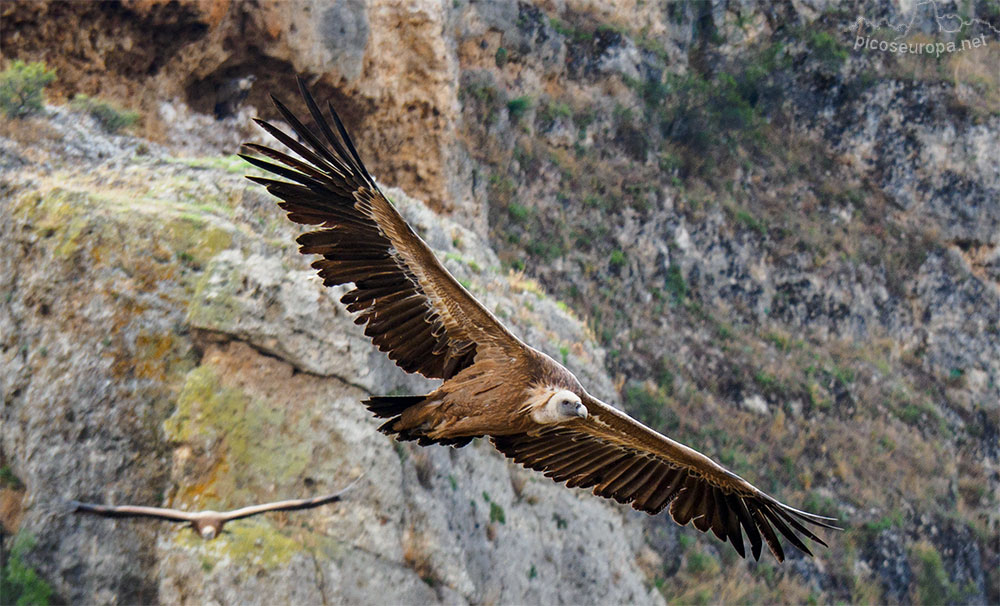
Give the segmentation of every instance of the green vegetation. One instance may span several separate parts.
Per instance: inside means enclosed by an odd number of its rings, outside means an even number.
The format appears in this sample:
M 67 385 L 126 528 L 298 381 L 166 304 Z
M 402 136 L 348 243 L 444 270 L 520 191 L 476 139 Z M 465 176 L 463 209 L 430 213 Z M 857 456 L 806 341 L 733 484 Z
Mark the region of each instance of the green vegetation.
M 501 207 L 507 207 L 513 194 L 516 190 L 516 185 L 513 179 L 507 176 L 496 174 L 490 175 L 488 186 L 488 194 L 491 204 Z
M 718 561 L 710 555 L 697 551 L 692 551 L 687 556 L 687 570 L 690 574 L 699 575 L 707 574 L 719 569 Z
M 976 593 L 976 587 L 962 587 L 950 581 L 948 574 L 944 567 L 940 552 L 931 544 L 927 542 L 919 542 L 911 550 L 911 558 L 914 562 L 914 571 L 916 580 L 915 603 L 922 604 L 966 604 Z
M 743 209 L 737 209 L 734 213 L 734 219 L 740 224 L 751 230 L 756 232 L 761 236 L 766 236 L 768 231 L 766 222 L 756 217 L 748 211 Z
M 623 267 L 626 263 L 626 256 L 624 252 L 616 249 L 611 254 L 609 259 L 609 263 L 612 267 L 617 268 Z
M 166 162 L 172 164 L 178 164 L 198 169 L 213 170 L 221 170 L 233 174 L 243 175 L 246 174 L 254 174 L 265 175 L 264 171 L 255 167 L 242 158 L 237 155 L 233 154 L 232 155 L 167 158 Z
M 224 533 L 214 540 L 206 542 L 193 532 L 179 532 L 174 535 L 173 542 L 184 550 L 197 553 L 203 570 L 213 570 L 220 562 L 238 560 L 252 566 L 267 569 L 273 569 L 286 565 L 291 559 L 305 550 L 303 543 L 289 536 L 271 524 L 270 520 L 263 518 L 252 518 L 245 520 L 235 521 L 226 525 Z
M 537 113 L 537 118 L 539 123 L 543 128 L 547 128 L 553 124 L 556 120 L 561 119 L 567 120 L 573 117 L 573 113 L 569 103 L 549 100 L 542 104 Z
M 568 528 L 568 521 L 557 513 L 553 513 L 552 518 L 556 525 L 557 529 L 562 530 Z
M 467 266 L 471 270 L 477 273 L 482 273 L 482 268 L 475 260 L 466 258 L 456 253 L 449 252 L 444 256 L 448 260 L 453 260 L 461 263 Z
M 630 413 L 635 415 L 639 420 L 659 431 L 670 431 L 677 427 L 679 420 L 674 410 L 669 396 L 665 387 L 652 387 L 648 385 L 636 382 L 630 382 L 625 385 L 623 396 L 625 407 Z
M 488 493 L 484 491 L 482 494 L 483 498 L 490 506 L 489 518 L 491 523 L 496 523 L 505 524 L 506 521 L 504 508 L 498 504 L 492 501 Z
M 9 465 L 4 464 L 0 469 L 0 487 L 15 490 L 20 490 L 25 487 L 23 483 L 13 472 Z
M 532 213 L 530 208 L 517 202 L 511 202 L 507 208 L 510 216 L 512 220 L 518 223 L 526 223 L 531 217 Z
M 841 300 L 809 285 L 782 284 L 761 308 L 758 293 L 717 295 L 724 300 L 718 308 L 694 284 L 711 284 L 689 255 L 702 256 L 673 244 L 670 264 L 655 285 L 624 278 L 617 270 L 631 260 L 614 238 L 625 210 L 636 209 L 639 221 L 656 220 L 656 211 L 683 215 L 690 225 L 711 225 L 721 211 L 726 224 L 719 240 L 734 232 L 756 238 L 769 267 L 801 264 L 823 276 L 856 269 L 878 281 L 883 276 L 891 296 L 912 298 L 912 278 L 932 256 L 943 256 L 941 237 L 931 226 L 904 225 L 894 220 L 893 200 L 850 165 L 854 156 L 831 152 L 822 133 L 795 130 L 800 111 L 816 102 L 815 96 L 856 95 L 882 66 L 867 74 L 844 69 L 848 52 L 828 15 L 806 27 L 779 29 L 758 45 L 740 46 L 738 57 L 694 56 L 683 75 L 667 64 L 653 78 L 626 81 L 632 92 L 585 107 L 583 97 L 547 88 L 536 100 L 536 132 L 543 134 L 559 123 L 559 142 L 485 135 L 481 160 L 489 166 L 515 166 L 491 183 L 491 223 L 507 264 L 535 272 L 562 296 L 579 273 L 591 281 L 568 297 L 606 348 L 609 370 L 625 378 L 620 394 L 628 412 L 679 441 L 701 449 L 786 502 L 846 522 L 846 511 L 880 511 L 849 524 L 837 547 L 819 554 L 831 576 L 848 580 L 838 596 L 804 587 L 776 566 L 761 563 L 721 583 L 705 570 L 728 565 L 726 550 L 714 550 L 672 563 L 664 591 L 669 603 L 697 603 L 713 596 L 728 602 L 885 602 L 880 579 L 851 573 L 869 558 L 872 536 L 889 528 L 908 528 L 911 515 L 948 513 L 991 538 L 988 514 L 996 508 L 976 445 L 986 430 L 970 420 L 980 413 L 975 402 L 962 401 L 972 379 L 980 377 L 963 363 L 931 369 L 923 348 L 901 347 L 895 336 L 875 330 L 864 343 L 826 332 L 825 319 L 811 317 L 802 325 L 802 306 L 838 316 Z M 974 101 L 996 90 L 986 51 L 941 64 L 954 71 L 950 81 L 943 71 L 912 80 L 933 81 L 943 90 L 963 83 Z M 911 554 L 915 575 L 926 568 L 930 582 L 918 594 L 948 601 L 951 557 L 942 551 L 946 574 L 936 580 L 934 554 Z M 504 196 L 543 175 L 558 179 L 532 201 L 530 216 Z M 544 261 L 561 241 L 572 277 Z M 562 21 L 551 25 L 574 43 L 594 35 Z M 766 415 L 738 406 L 749 395 L 761 394 L 769 402 Z M 683 337 L 657 331 L 657 323 L 683 327 Z M 643 34 L 641 47 L 656 55 L 655 37 Z M 683 22 L 693 17 L 681 2 L 673 13 Z M 575 142 L 562 131 L 571 123 L 581 133 Z M 812 97 L 803 101 L 791 88 L 804 85 Z M 757 30 L 753 19 L 738 13 L 748 32 Z M 665 353 L 684 345 L 684 359 Z M 982 86 L 969 83 L 973 73 L 984 78 Z M 920 496 L 916 512 L 904 504 Z
M 779 385 L 779 382 L 777 378 L 765 372 L 759 372 L 754 375 L 755 382 L 766 392 L 772 391 L 775 387 Z
M 121 109 L 107 102 L 81 94 L 77 94 L 70 103 L 70 107 L 75 111 L 88 114 L 98 122 L 106 132 L 113 134 L 132 126 L 139 120 L 139 114 L 134 111 Z
M 717 165 L 731 159 L 740 147 L 756 149 L 761 142 L 765 125 L 764 116 L 780 97 L 780 90 L 773 78 L 774 73 L 789 66 L 792 61 L 783 45 L 776 43 L 753 52 L 734 69 L 705 76 L 693 70 L 683 75 L 667 74 L 663 80 L 627 80 L 644 104 L 646 116 L 643 122 L 657 128 L 666 145 L 660 152 L 661 162 L 669 173 L 678 161 L 686 174 L 705 175 Z
M 20 60 L 15 60 L 9 68 L 0 73 L 0 110 L 7 116 L 13 118 L 21 118 L 38 112 L 42 110 L 44 102 L 42 90 L 56 79 L 55 72 L 47 69 L 44 62 L 38 62 L 26 63 Z
M 568 38 L 575 43 L 588 42 L 592 40 L 594 36 L 594 32 L 583 28 L 579 28 L 557 18 L 550 18 L 550 25 L 556 32 Z
M 507 108 L 512 120 L 519 121 L 530 108 L 532 104 L 530 96 L 522 96 L 510 100 L 507 104 Z
M 862 529 L 873 536 L 891 528 L 897 528 L 902 527 L 905 521 L 902 511 L 896 510 L 877 520 L 867 522 L 863 525 Z
M 508 60 L 508 51 L 503 47 L 499 47 L 495 54 L 495 63 L 498 68 L 503 68 L 506 64 Z
M 786 352 L 790 350 L 792 346 L 791 340 L 787 334 L 780 333 L 775 331 L 771 331 L 762 336 L 763 338 L 774 345 L 776 349 L 782 352 Z
M 670 294 L 674 303 L 683 303 L 689 294 L 689 289 L 681 269 L 678 265 L 672 264 L 668 268 L 666 280 L 666 289 Z
M 490 522 L 498 522 L 501 524 L 505 524 L 505 513 L 503 508 L 499 505 L 495 503 L 491 502 L 490 505 Z
M 30 535 L 22 531 L 14 537 L 12 546 L 0 571 L 0 596 L 5 604 L 20 606 L 27 606 L 46 605 L 50 603 L 53 591 L 50 585 L 42 579 L 34 569 L 25 562 L 25 555 L 34 548 L 37 541 Z
M 393 441 L 392 443 L 400 463 L 404 463 L 408 458 L 408 454 L 405 447 L 402 443 L 397 441 Z
M 845 45 L 828 32 L 810 28 L 804 36 L 804 41 L 809 49 L 811 54 L 820 61 L 828 68 L 833 69 L 839 69 L 848 56 L 848 51 Z
M 484 123 L 488 125 L 494 123 L 498 118 L 500 109 L 503 105 L 503 96 L 491 81 L 484 79 L 466 83 L 459 89 L 459 99 L 464 102 L 474 101 L 478 105 Z
M 307 444 L 299 443 L 289 446 L 281 433 L 291 431 L 292 419 L 288 418 L 282 408 L 272 407 L 267 401 L 251 398 L 239 388 L 226 386 L 216 367 L 206 364 L 197 367 L 188 373 L 178 398 L 175 413 L 162 424 L 169 439 L 206 448 L 210 445 L 224 456 L 225 473 L 214 474 L 212 484 L 183 488 L 177 496 L 182 500 L 203 496 L 196 492 L 208 490 L 214 495 L 224 495 L 233 500 L 254 498 L 252 490 L 257 477 L 267 477 L 271 482 L 298 477 L 309 464 L 311 451 Z M 207 500 L 214 505 L 215 498 Z

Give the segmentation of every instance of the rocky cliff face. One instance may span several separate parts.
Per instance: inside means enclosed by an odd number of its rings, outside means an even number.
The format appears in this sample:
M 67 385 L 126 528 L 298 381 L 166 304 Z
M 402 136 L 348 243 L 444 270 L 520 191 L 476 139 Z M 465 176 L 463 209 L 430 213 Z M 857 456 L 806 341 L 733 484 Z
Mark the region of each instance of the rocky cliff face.
M 429 382 L 406 376 L 369 345 L 337 302 L 341 291 L 323 288 L 293 245 L 295 229 L 258 188 L 241 178 L 245 168 L 237 159 L 177 160 L 159 148 L 131 138 L 106 136 L 57 107 L 36 121 L 33 139 L 4 139 L 5 176 L 3 246 L 4 457 L 23 485 L 21 530 L 37 540 L 31 559 L 61 597 L 72 602 L 314 603 L 662 601 L 649 587 L 639 562 L 646 552 L 637 516 L 558 486 L 508 463 L 485 442 L 459 451 L 397 444 L 374 430 L 377 424 L 358 403 L 370 393 L 427 391 Z M 455 273 L 525 337 L 564 359 L 608 398 L 614 395 L 590 332 L 524 277 L 504 272 L 486 243 L 473 233 L 435 215 L 398 189 L 387 192 Z M 88 519 L 68 515 L 64 500 L 163 503 L 190 509 L 221 508 L 337 489 L 360 475 L 364 477 L 344 503 L 314 511 L 232 524 L 216 541 L 204 542 L 191 532 L 141 522 Z
M 118 4 L 4 4 L 5 54 L 49 62 L 60 74 L 53 99 L 79 92 L 113 98 L 144 111 L 143 134 L 163 145 L 101 136 L 60 111 L 32 125 L 4 122 L 3 331 L 4 459 L 26 486 L 5 496 L 21 527 L 39 538 L 29 558 L 66 599 L 228 600 L 307 590 L 302 599 L 364 600 L 363 580 L 397 578 L 418 601 L 732 601 L 997 602 L 1000 411 L 1000 105 L 998 17 L 992 5 L 838 5 L 819 2 L 593 3 L 177 2 L 137 1 Z M 289 247 L 293 233 L 267 199 L 239 182 L 244 167 L 217 156 L 252 136 L 246 117 L 270 114 L 267 93 L 292 98 L 292 73 L 304 73 L 345 115 L 368 163 L 450 264 L 523 333 L 652 426 L 706 452 L 786 500 L 849 521 L 818 558 L 749 565 L 664 520 L 621 512 L 508 467 L 483 444 L 461 450 L 392 448 L 355 404 L 367 392 L 419 389 L 370 348 Z M 332 488 L 371 468 L 391 471 L 392 481 L 363 481 L 352 498 L 325 511 L 252 524 L 210 545 L 153 527 L 68 519 L 53 508 L 53 495 L 214 507 Z M 883 40 L 900 23 L 911 44 L 983 38 L 987 45 L 941 55 L 895 55 L 857 46 L 857 32 Z M 602 561 L 590 538 L 611 523 L 601 545 L 619 555 Z

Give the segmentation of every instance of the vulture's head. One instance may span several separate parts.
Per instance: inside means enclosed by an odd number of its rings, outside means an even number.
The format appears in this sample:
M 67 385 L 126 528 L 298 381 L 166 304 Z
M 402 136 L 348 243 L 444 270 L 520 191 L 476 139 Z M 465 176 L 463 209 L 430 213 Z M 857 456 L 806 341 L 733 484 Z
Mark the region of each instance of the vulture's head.
M 587 408 L 583 404 L 580 397 L 576 394 L 567 390 L 561 390 L 551 396 L 548 406 L 558 420 L 569 420 L 577 418 L 587 418 L 588 414 Z

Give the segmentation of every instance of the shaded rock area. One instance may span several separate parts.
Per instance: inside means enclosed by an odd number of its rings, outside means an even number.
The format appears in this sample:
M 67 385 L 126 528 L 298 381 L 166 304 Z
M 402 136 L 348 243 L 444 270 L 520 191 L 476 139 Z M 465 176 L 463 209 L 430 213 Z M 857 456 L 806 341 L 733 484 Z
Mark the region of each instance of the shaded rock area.
M 5 59 L 44 60 L 59 73 L 47 96 L 55 104 L 80 92 L 141 110 L 138 138 L 104 136 L 82 117 L 51 107 L 46 118 L 0 122 L 3 272 L 0 276 L 4 462 L 13 478 L 0 485 L 5 524 L 38 534 L 32 564 L 67 550 L 88 555 L 38 568 L 66 599 L 229 602 L 276 594 L 349 601 L 379 590 L 343 556 L 348 549 L 390 578 L 409 579 L 417 601 L 583 602 L 659 600 L 683 603 L 998 603 L 1000 599 L 1000 16 L 991 2 L 466 2 L 150 0 L 73 4 L 40 0 L 1 4 Z M 400 373 L 368 344 L 291 248 L 294 232 L 265 196 L 240 182 L 245 166 L 229 157 L 240 142 L 262 138 L 249 116 L 277 117 L 267 96 L 275 92 L 294 106 L 296 72 L 340 110 L 370 168 L 448 266 L 525 339 L 568 364 L 594 392 L 679 441 L 700 449 L 787 502 L 846 521 L 817 558 L 743 564 L 724 546 L 663 519 L 638 516 L 552 488 L 531 505 L 533 483 L 476 444 L 461 451 L 396 448 L 379 436 L 340 436 L 345 427 L 372 428 L 355 403 L 367 393 L 418 391 L 428 384 Z M 361 459 L 399 474 L 389 483 L 362 482 L 351 501 L 310 513 L 248 523 L 231 545 L 272 541 L 275 557 L 247 574 L 250 559 L 146 524 L 113 526 L 138 536 L 105 553 L 106 523 L 66 519 L 45 500 L 49 494 L 204 506 L 335 489 L 363 470 Z M 580 536 L 562 509 L 621 525 L 603 539 L 625 569 L 599 562 Z M 361 534 L 370 518 L 333 532 L 355 503 L 395 504 L 377 549 Z M 938 56 L 858 48 L 858 37 L 926 44 L 983 40 L 987 44 Z M 289 454 L 265 465 L 245 443 L 260 422 L 279 429 L 267 449 Z M 530 558 L 528 566 L 492 558 L 501 543 Z M 220 594 L 199 593 L 210 574 Z M 305 449 L 323 431 L 338 438 Z M 270 393 L 257 374 L 283 387 Z

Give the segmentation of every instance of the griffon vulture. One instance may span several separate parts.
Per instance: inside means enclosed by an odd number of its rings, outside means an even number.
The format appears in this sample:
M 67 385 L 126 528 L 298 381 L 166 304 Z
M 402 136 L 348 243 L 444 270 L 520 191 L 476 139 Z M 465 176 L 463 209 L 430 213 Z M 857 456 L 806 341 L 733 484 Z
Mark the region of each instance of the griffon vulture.
M 117 506 L 86 503 L 71 501 L 72 512 L 92 514 L 107 517 L 147 517 L 177 522 L 187 522 L 204 539 L 212 539 L 220 535 L 225 524 L 230 521 L 253 516 L 270 511 L 286 511 L 308 509 L 339 501 L 344 493 L 355 484 L 353 483 L 336 493 L 313 498 L 281 501 L 250 506 L 225 512 L 208 511 L 194 512 L 187 512 L 175 509 L 129 505 Z
M 445 380 L 439 388 L 426 395 L 372 397 L 364 403 L 376 416 L 387 419 L 379 430 L 398 439 L 460 447 L 484 435 L 507 457 L 570 487 L 593 488 L 593 493 L 655 515 L 667 507 L 679 525 L 691 523 L 701 532 L 711 531 L 745 558 L 744 532 L 757 559 L 765 542 L 779 562 L 785 557 L 778 535 L 811 556 L 800 535 L 825 545 L 806 525 L 834 528 L 831 519 L 801 511 L 783 504 L 696 451 L 654 431 L 589 394 L 573 374 L 550 357 L 519 340 L 459 283 L 388 201 L 366 169 L 334 108 L 328 104 L 333 130 L 300 78 L 298 86 L 317 130 L 307 127 L 273 95 L 272 99 L 279 113 L 295 132 L 295 137 L 258 118 L 255 122 L 298 157 L 256 144 L 244 144 L 242 158 L 282 179 L 247 176 L 267 188 L 294 223 L 319 226 L 298 238 L 301 253 L 322 256 L 312 264 L 327 287 L 353 282 L 354 288 L 341 298 L 375 346 L 406 371 Z

